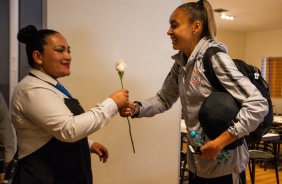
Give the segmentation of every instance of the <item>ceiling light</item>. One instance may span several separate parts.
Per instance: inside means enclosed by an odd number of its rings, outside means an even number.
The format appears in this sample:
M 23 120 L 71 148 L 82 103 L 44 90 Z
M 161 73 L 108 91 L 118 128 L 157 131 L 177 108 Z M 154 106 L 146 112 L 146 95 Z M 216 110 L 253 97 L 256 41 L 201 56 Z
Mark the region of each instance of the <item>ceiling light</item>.
M 221 19 L 228 20 L 234 20 L 234 16 L 230 16 L 226 15 L 223 13 L 221 15 Z

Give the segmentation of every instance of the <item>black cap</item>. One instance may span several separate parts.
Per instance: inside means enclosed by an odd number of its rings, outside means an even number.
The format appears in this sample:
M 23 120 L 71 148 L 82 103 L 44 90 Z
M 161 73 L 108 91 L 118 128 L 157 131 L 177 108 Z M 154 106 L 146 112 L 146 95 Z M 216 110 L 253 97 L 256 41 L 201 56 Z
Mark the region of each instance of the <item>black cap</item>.
M 205 133 L 210 139 L 214 139 L 216 138 L 222 133 L 227 130 L 230 125 L 234 123 L 231 121 L 235 118 L 238 113 L 240 109 L 236 101 L 235 100 L 229 93 L 225 92 L 213 92 L 204 100 L 201 106 L 199 113 L 199 120 L 202 127 Z M 231 148 L 229 146 L 228 149 L 234 149 L 238 144 L 239 146 L 238 141 L 235 141 Z

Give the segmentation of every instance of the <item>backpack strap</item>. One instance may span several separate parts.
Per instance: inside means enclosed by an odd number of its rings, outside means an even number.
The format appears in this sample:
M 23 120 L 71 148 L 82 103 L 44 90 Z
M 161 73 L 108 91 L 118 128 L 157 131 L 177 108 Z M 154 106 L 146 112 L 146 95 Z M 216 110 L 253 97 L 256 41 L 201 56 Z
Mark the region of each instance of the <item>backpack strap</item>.
M 202 61 L 203 61 L 204 74 L 207 78 L 211 85 L 218 91 L 222 92 L 226 92 L 229 93 L 227 91 L 222 85 L 219 81 L 214 71 L 212 66 L 211 57 L 215 54 L 219 52 L 223 52 L 225 53 L 223 50 L 218 47 L 209 47 L 204 54 Z M 243 141 L 244 137 L 243 137 L 236 140 L 232 143 L 226 146 L 224 149 L 229 150 L 235 149 L 235 148 L 243 143 Z M 233 119 L 233 123 L 235 123 L 238 121 L 235 116 Z M 237 103 L 238 107 L 240 107 L 240 105 L 236 100 L 235 102 Z
M 219 52 L 224 52 L 223 50 L 218 47 L 211 47 L 207 49 L 203 57 L 203 62 L 204 74 L 207 78 L 210 83 L 216 90 L 221 91 L 226 91 L 224 87 L 222 86 L 217 77 L 214 71 L 212 66 L 211 57 L 215 54 Z

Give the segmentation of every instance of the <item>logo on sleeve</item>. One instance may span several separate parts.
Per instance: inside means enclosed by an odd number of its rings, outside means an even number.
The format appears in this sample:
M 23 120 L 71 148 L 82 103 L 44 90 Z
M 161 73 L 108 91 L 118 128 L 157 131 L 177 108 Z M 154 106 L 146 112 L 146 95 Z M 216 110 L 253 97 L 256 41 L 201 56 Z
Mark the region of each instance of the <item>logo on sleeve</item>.
M 194 67 L 190 81 L 191 84 L 196 85 L 200 82 L 200 79 L 199 70 L 198 70 L 195 68 Z

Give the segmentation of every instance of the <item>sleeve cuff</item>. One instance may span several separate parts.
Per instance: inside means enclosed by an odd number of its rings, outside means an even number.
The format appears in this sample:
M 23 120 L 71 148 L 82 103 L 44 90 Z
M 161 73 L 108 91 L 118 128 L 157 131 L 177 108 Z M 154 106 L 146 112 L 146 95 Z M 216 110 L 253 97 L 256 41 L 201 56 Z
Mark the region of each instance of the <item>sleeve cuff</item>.
M 88 142 L 90 153 L 92 153 L 91 150 L 91 148 L 95 141 L 90 139 L 88 139 Z

